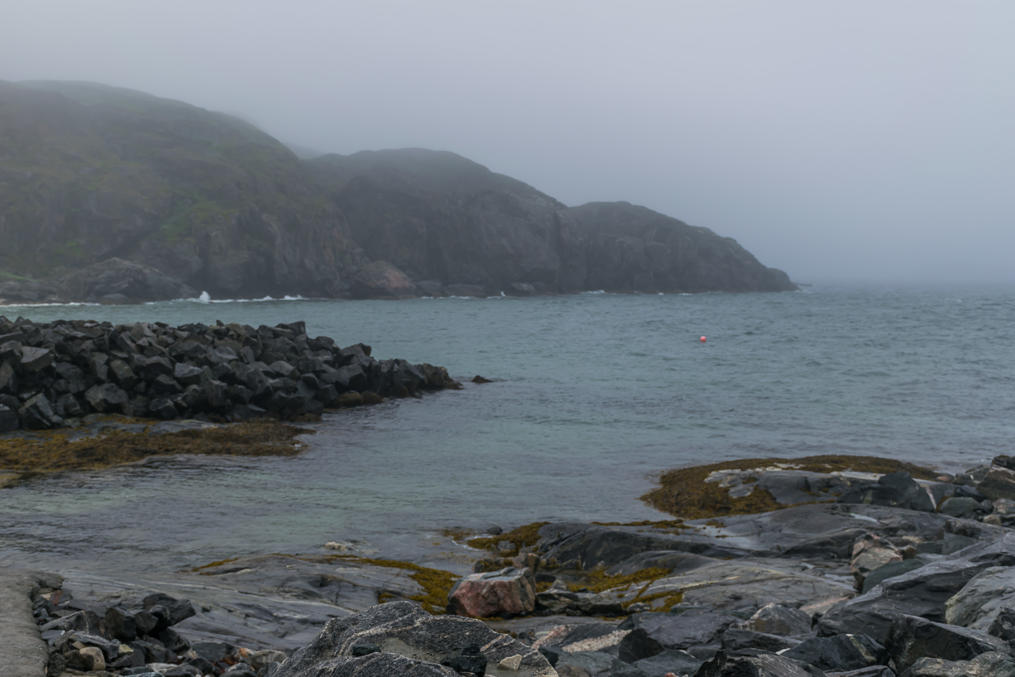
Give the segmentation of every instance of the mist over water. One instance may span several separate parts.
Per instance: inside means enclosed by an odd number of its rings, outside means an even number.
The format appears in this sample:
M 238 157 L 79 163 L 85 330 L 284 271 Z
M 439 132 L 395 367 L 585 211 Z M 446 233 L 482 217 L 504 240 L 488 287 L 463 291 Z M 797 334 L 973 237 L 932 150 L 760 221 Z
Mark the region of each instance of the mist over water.
M 661 516 L 638 501 L 657 473 L 668 468 L 735 458 L 833 453 L 875 454 L 956 470 L 1011 451 L 1015 415 L 1015 292 L 997 289 L 938 290 L 814 287 L 801 292 L 776 294 L 627 295 L 591 294 L 558 297 L 379 301 L 266 301 L 254 303 L 169 302 L 136 306 L 7 308 L 2 313 L 43 320 L 72 316 L 131 321 L 277 323 L 305 319 L 310 335 L 330 335 L 342 344 L 370 342 L 376 355 L 442 364 L 463 382 L 478 373 L 496 382 L 371 407 L 328 413 L 306 438 L 307 451 L 290 458 L 170 457 L 122 468 L 42 478 L 0 493 L 0 562 L 51 567 L 118 567 L 126 571 L 173 569 L 246 553 L 316 551 L 326 541 L 356 539 L 393 557 L 412 557 L 423 541 L 447 526 L 510 526 L 541 519 L 630 520 Z

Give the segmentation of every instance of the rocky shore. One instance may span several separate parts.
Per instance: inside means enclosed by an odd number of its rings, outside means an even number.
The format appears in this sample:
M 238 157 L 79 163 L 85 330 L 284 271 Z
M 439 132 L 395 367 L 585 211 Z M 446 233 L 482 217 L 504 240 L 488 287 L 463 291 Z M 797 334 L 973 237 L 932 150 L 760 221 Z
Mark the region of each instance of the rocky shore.
M 454 534 L 472 561 L 473 574 L 371 558 L 347 544 L 331 543 L 318 554 L 261 556 L 213 563 L 181 577 L 178 589 L 190 591 L 191 604 L 169 595 L 121 594 L 100 604 L 68 601 L 53 583 L 36 591 L 35 610 L 50 648 L 51 674 L 196 675 L 311 677 L 351 675 L 536 675 L 656 677 L 677 676 L 941 677 L 1015 675 L 1015 532 L 1015 460 L 1001 455 L 990 464 L 951 476 L 882 459 L 838 457 L 745 461 L 675 471 L 662 479 L 676 507 L 681 496 L 706 496 L 712 515 L 636 524 L 541 523 L 478 535 Z
M 329 337 L 309 337 L 303 322 L 256 327 L 236 324 L 223 325 L 143 323 L 123 325 L 92 321 L 58 321 L 40 324 L 21 318 L 14 321 L 0 316 L 0 433 L 21 429 L 52 429 L 71 425 L 89 414 L 116 415 L 157 419 L 200 418 L 215 421 L 245 421 L 266 417 L 289 420 L 319 415 L 324 409 L 374 403 L 388 396 L 405 397 L 431 390 L 459 387 L 444 368 L 426 364 L 414 365 L 399 359 L 376 360 L 369 346 L 362 344 L 341 348 Z

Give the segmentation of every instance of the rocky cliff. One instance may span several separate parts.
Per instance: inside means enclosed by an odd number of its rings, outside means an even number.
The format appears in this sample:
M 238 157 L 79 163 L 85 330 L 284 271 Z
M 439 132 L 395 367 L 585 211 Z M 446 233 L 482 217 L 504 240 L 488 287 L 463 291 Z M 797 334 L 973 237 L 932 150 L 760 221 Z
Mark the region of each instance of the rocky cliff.
M 553 293 L 593 289 L 628 291 L 784 290 L 794 288 L 784 273 L 767 268 L 731 240 L 640 207 L 619 203 L 570 208 L 529 186 L 451 153 L 412 149 L 301 159 L 279 142 L 241 119 L 133 91 L 86 83 L 48 82 L 0 83 L 0 289 L 0 300 L 95 299 L 111 302 L 193 295 L 197 289 L 228 297 L 294 293 L 317 296 L 408 296 L 419 294 Z

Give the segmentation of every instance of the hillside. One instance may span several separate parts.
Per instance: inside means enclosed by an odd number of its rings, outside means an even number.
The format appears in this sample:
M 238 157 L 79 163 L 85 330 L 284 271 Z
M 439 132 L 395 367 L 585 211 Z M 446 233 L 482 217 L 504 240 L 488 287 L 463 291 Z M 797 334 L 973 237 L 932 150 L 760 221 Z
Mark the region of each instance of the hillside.
M 736 243 L 654 212 L 622 203 L 570 208 L 529 186 L 451 153 L 410 149 L 302 159 L 273 138 L 241 119 L 133 91 L 86 83 L 50 82 L 0 83 L 0 300 L 64 299 L 139 300 L 192 295 L 203 289 L 220 298 L 295 293 L 313 296 L 399 296 L 447 293 L 547 293 L 599 288 L 622 291 L 776 290 L 793 288 L 786 275 L 764 267 Z

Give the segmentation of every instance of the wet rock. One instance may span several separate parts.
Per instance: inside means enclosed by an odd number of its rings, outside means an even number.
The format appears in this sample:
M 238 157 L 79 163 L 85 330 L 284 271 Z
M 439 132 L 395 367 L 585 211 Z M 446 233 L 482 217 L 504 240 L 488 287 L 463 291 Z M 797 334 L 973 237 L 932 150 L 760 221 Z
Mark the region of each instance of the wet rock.
M 767 633 L 786 636 L 800 636 L 810 634 L 812 622 L 811 615 L 800 610 L 773 603 L 769 603 L 759 609 L 746 621 L 742 623 L 740 627 L 762 633 Z
M 1015 568 L 1008 566 L 987 568 L 973 576 L 963 587 L 945 602 L 945 621 L 950 624 L 959 625 L 985 631 L 989 630 L 1001 612 L 1015 608 Z
M 19 370 L 26 373 L 32 373 L 39 372 L 53 364 L 54 358 L 53 351 L 48 348 L 28 346 L 23 346 L 20 351 L 20 361 L 18 367 Z
M 806 639 L 780 655 L 826 670 L 850 670 L 864 668 L 884 663 L 886 656 L 885 647 L 866 635 L 841 634 L 830 637 L 815 637 Z
M 451 613 L 479 618 L 483 617 L 519 615 L 532 612 L 535 608 L 535 587 L 531 572 L 527 569 L 506 568 L 495 572 L 471 574 L 460 581 L 450 593 L 448 607 Z
M 712 646 L 712 652 L 719 647 L 720 637 L 725 629 L 739 620 L 734 616 L 720 614 L 704 608 L 689 608 L 677 613 L 641 613 L 633 615 L 621 627 L 630 631 L 619 644 L 618 654 L 622 660 L 633 662 L 659 653 L 667 649 L 677 649 L 690 650 L 694 653 L 693 648 Z
M 1015 662 L 1010 655 L 996 652 L 986 652 L 966 661 L 950 661 L 937 658 L 925 657 L 917 660 L 903 673 L 904 677 L 1012 677 L 1015 673 Z
M 20 420 L 18 414 L 6 405 L 0 403 L 0 433 L 10 432 L 16 430 L 20 427 Z
M 92 408 L 94 410 L 101 413 L 111 413 L 122 412 L 128 401 L 127 393 L 122 389 L 111 383 L 104 383 L 106 384 L 92 386 L 85 393 L 85 399 Z
M 862 588 L 866 577 L 872 571 L 889 564 L 903 561 L 903 556 L 901 551 L 885 539 L 874 534 L 866 533 L 853 544 L 850 566 L 850 571 L 857 583 L 857 588 Z
M 1015 499 L 1015 469 L 1004 466 L 992 465 L 982 480 L 977 485 L 977 489 L 985 496 L 991 499 Z
M 56 414 L 50 402 L 43 393 L 39 393 L 28 399 L 18 411 L 22 427 L 30 429 L 46 429 L 58 427 L 64 424 L 64 420 Z
M 917 616 L 903 615 L 896 620 L 885 643 L 890 657 L 897 669 L 901 671 L 910 666 L 918 659 L 926 657 L 955 661 L 970 660 L 980 654 L 993 651 L 997 652 L 1008 653 L 1007 643 L 986 633 L 948 624 L 934 622 Z
M 791 659 L 779 655 L 769 654 L 753 657 L 730 657 L 721 651 L 713 658 L 703 664 L 695 674 L 695 677 L 825 677 L 826 673 L 817 668 L 801 664 Z
M 497 633 L 479 621 L 455 616 L 431 616 L 414 604 L 407 602 L 392 602 L 377 606 L 350 617 L 331 620 L 312 643 L 298 650 L 278 667 L 275 676 L 280 677 L 309 677 L 321 674 L 327 668 L 329 675 L 352 675 L 383 674 L 456 675 L 454 671 L 439 664 L 450 655 L 470 646 L 478 646 L 490 665 L 497 665 L 503 659 L 516 655 L 523 656 L 517 672 L 518 676 L 549 677 L 556 672 L 539 652 L 518 641 Z M 352 647 L 366 642 L 377 643 L 382 651 L 357 658 L 351 655 Z M 379 672 L 382 665 L 388 672 Z
M 838 501 L 842 503 L 862 503 L 897 507 L 927 511 L 933 511 L 936 507 L 927 489 L 914 480 L 909 473 L 902 471 L 882 475 L 876 482 L 856 484 L 839 497 Z

